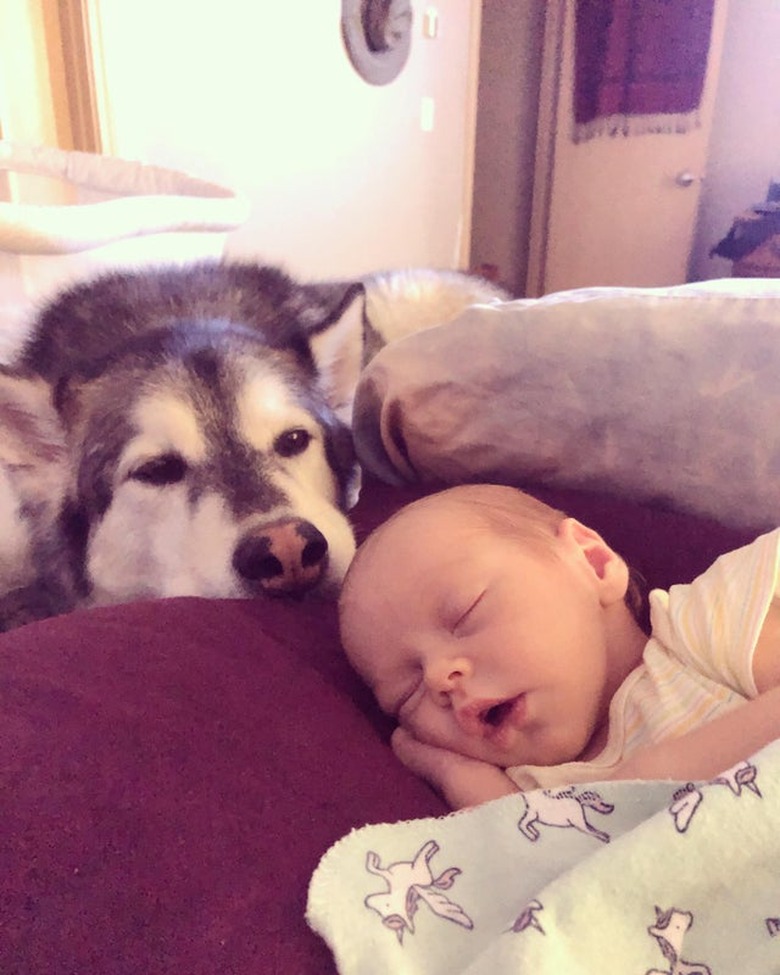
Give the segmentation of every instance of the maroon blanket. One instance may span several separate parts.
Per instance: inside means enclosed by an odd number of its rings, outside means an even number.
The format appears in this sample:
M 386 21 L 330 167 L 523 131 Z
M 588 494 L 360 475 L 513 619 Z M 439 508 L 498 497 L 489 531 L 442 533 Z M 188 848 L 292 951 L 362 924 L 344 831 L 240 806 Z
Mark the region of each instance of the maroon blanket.
M 387 743 L 388 725 L 340 654 L 334 605 L 315 601 L 302 602 L 176 599 L 76 613 L 18 629 L 0 637 L 0 970 L 5 975 L 327 975 L 335 970 L 327 948 L 305 925 L 306 887 L 321 855 L 340 837 L 361 824 L 444 813 L 443 802 L 395 761 Z M 600 529 L 653 586 L 691 579 L 720 553 L 752 537 L 703 520 L 591 495 L 539 489 L 537 495 Z M 369 484 L 354 516 L 361 535 L 421 491 Z

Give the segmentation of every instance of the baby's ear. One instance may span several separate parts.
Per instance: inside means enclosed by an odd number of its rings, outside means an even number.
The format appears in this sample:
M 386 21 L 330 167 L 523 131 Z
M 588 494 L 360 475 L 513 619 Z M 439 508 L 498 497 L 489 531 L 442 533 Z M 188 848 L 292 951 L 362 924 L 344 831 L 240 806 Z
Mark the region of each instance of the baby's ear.
M 566 518 L 559 524 L 558 537 L 566 544 L 579 552 L 593 573 L 598 589 L 601 603 L 605 606 L 624 599 L 629 585 L 629 571 L 625 562 L 605 541 L 599 533 L 573 518 Z

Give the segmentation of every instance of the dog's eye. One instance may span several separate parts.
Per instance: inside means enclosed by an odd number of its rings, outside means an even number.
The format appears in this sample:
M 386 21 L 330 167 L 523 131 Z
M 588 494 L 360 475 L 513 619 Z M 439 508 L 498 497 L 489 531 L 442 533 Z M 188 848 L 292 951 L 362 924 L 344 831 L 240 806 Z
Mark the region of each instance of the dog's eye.
M 312 439 L 312 435 L 306 430 L 302 428 L 294 428 L 283 433 L 274 441 L 274 448 L 277 453 L 284 457 L 290 457 L 298 455 L 305 451 Z
M 181 456 L 170 452 L 151 459 L 142 464 L 130 473 L 131 478 L 150 485 L 161 486 L 177 483 L 183 479 L 187 469 L 187 465 Z

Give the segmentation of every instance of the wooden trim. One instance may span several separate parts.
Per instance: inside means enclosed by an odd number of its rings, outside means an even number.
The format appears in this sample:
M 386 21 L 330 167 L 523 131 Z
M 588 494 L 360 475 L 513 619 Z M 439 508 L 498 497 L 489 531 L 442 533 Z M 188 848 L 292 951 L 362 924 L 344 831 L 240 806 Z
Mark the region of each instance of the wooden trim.
M 546 267 L 552 186 L 555 158 L 555 145 L 559 119 L 560 84 L 562 65 L 562 51 L 567 0 L 549 0 L 546 9 L 539 97 L 539 104 L 531 218 L 530 225 L 528 261 L 525 295 L 529 297 L 538 297 L 545 294 Z
M 465 109 L 466 114 L 464 154 L 464 189 L 456 245 L 456 268 L 469 269 L 472 246 L 472 214 L 474 198 L 474 192 L 479 75 L 481 30 L 482 22 L 482 0 L 471 0 L 469 32 L 470 37 L 467 99 Z
M 44 29 L 51 84 L 51 96 L 59 147 L 70 150 L 78 150 L 98 153 L 102 151 L 91 62 L 91 48 L 83 0 L 55 0 L 54 3 L 42 3 Z
M 116 138 L 112 122 L 107 81 L 100 9 L 101 0 L 70 0 L 79 3 L 82 11 L 83 35 L 86 51 L 86 62 L 89 66 L 92 96 L 95 111 L 94 121 L 102 153 L 110 155 L 117 155 Z

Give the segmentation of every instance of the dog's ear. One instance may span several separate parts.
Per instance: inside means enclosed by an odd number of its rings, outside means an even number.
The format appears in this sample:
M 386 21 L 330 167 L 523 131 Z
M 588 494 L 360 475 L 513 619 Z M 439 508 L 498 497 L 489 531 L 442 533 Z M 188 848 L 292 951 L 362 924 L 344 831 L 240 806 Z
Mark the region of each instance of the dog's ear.
M 0 459 L 12 464 L 19 469 L 34 462 L 53 462 L 64 453 L 65 447 L 62 427 L 54 406 L 52 389 L 46 381 L 39 377 L 21 372 L 16 373 L 8 369 L 0 369 L 0 417 L 4 432 L 3 442 L 0 446 Z
M 310 336 L 310 347 L 320 378 L 320 385 L 330 406 L 344 422 L 350 423 L 354 391 L 363 365 L 364 330 L 365 324 L 365 289 L 359 282 L 341 287 L 340 300 L 334 302 L 331 313 Z

